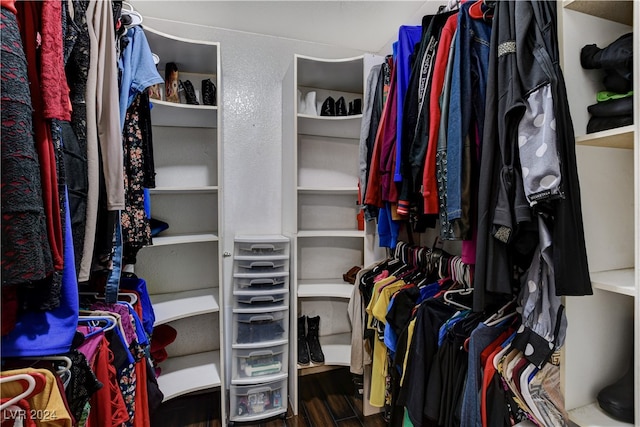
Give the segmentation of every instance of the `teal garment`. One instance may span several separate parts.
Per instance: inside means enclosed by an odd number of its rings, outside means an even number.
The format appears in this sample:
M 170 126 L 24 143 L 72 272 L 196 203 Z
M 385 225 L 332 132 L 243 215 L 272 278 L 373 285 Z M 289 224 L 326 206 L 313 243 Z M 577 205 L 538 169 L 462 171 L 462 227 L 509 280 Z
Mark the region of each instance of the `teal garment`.
M 599 91 L 596 96 L 597 102 L 601 102 L 605 101 L 610 100 L 625 98 L 632 96 L 633 96 L 633 91 L 630 91 L 626 93 L 619 93 L 608 91 Z
M 408 415 L 408 411 L 404 410 L 404 414 L 403 427 L 412 427 L 414 426 L 411 421 Z

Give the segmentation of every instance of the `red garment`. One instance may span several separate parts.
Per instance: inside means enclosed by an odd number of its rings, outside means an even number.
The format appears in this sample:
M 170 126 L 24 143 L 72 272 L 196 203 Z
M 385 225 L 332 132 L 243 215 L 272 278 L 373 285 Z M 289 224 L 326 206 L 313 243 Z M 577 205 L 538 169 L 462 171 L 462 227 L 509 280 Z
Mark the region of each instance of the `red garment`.
M 382 143 L 379 168 L 381 176 L 381 197 L 383 201 L 393 202 L 392 197 L 392 189 L 395 185 L 393 178 L 395 164 L 395 160 L 397 133 L 397 108 L 398 110 L 396 91 L 397 93 L 396 74 L 396 67 L 394 66 L 391 77 L 391 83 L 388 100 L 389 106 L 386 110 L 388 116 L 383 129 Z
M 147 381 L 147 371 L 146 366 L 148 362 L 146 356 L 136 363 L 135 367 L 135 371 L 137 379 L 136 391 L 135 408 L 134 427 L 150 427 L 150 415 L 148 402 Z M 138 298 L 138 302 L 133 306 L 141 321 L 143 320 L 143 311 L 141 305 L 139 295 Z
M 57 119 L 67 121 L 71 121 L 71 105 L 63 59 L 64 55 L 63 48 L 62 25 L 62 3 L 57 0 L 45 0 L 42 5 L 42 16 L 41 37 L 42 41 L 40 71 L 44 119 Z
M 429 121 L 429 137 L 423 172 L 423 187 L 424 209 L 425 214 L 439 214 L 439 204 L 437 188 L 436 171 L 436 158 L 438 135 L 441 115 L 440 104 L 440 97 L 443 89 L 447 62 L 449 57 L 449 51 L 457 25 L 457 15 L 452 15 L 447 20 L 442 30 L 434 64 L 429 103 L 430 112 Z
M 12 13 L 17 14 L 17 11 L 15 5 L 15 1 L 17 0 L 0 0 L 0 6 L 3 8 L 7 9 L 12 12 Z
M 51 133 L 51 128 L 44 116 L 44 103 L 40 86 L 41 82 L 39 74 L 39 57 L 38 52 L 41 23 L 41 13 L 43 2 L 16 2 L 18 21 L 28 67 L 27 67 L 33 111 L 33 118 L 34 138 L 40 164 L 41 179 L 43 202 L 47 225 L 47 232 L 53 259 L 54 267 L 58 272 L 63 270 L 63 245 L 61 219 L 56 166 L 56 158 Z
M 112 351 L 109 348 L 108 340 L 103 336 L 101 345 L 97 352 L 93 367 L 92 368 L 97 378 L 104 386 L 92 395 L 90 402 L 91 408 L 87 423 L 87 427 L 119 427 L 125 422 L 129 420 L 127 409 L 118 382 L 117 374 L 115 368 L 112 363 L 114 358 Z

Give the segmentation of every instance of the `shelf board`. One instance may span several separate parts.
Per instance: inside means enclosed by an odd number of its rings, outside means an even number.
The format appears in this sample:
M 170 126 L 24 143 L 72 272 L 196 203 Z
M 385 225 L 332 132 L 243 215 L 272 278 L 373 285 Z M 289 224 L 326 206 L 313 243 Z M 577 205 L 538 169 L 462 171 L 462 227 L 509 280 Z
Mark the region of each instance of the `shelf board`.
M 220 387 L 221 383 L 219 371 L 220 355 L 220 351 L 211 351 L 202 353 L 170 358 L 160 364 L 161 373 L 157 380 L 160 389 L 164 395 L 164 401 L 189 393 L 197 391 Z
M 217 106 L 181 104 L 154 99 L 150 100 L 152 105 L 151 114 L 152 125 L 158 126 L 189 127 L 202 128 L 217 128 Z
M 298 187 L 297 190 L 299 194 L 317 194 L 336 195 L 347 194 L 345 195 L 353 194 L 357 194 L 359 188 L 355 187 Z
M 219 191 L 219 186 L 213 186 L 191 187 L 185 186 L 183 187 L 158 187 L 149 189 L 150 194 L 163 194 L 186 193 L 215 193 Z
M 363 66 L 364 56 L 360 56 L 348 58 L 336 59 L 317 58 L 308 56 L 296 55 L 297 81 L 298 86 L 355 93 L 363 93 L 364 82 L 363 75 Z
M 305 135 L 310 135 L 359 140 L 361 127 L 361 115 L 343 116 L 314 116 L 298 114 L 298 134 Z
M 361 230 L 299 230 L 296 236 L 300 238 L 315 237 L 339 237 L 358 238 L 362 238 L 365 236 L 365 232 Z
M 636 292 L 635 283 L 635 272 L 633 268 L 623 269 L 605 271 L 590 273 L 591 281 L 594 288 L 635 297 Z
M 172 236 L 161 236 L 153 238 L 153 244 L 146 247 L 153 247 L 171 245 L 194 243 L 209 242 L 214 242 L 219 240 L 218 236 L 213 233 L 195 233 L 193 234 L 188 234 Z
M 604 1 L 582 0 L 565 0 L 563 4 L 566 9 L 573 10 L 604 19 L 632 26 L 633 22 L 633 1 L 624 1 L 608 0 Z
M 584 135 L 575 138 L 576 144 L 609 148 L 614 148 L 633 149 L 634 145 L 634 125 L 625 126 L 617 128 Z
M 298 298 L 310 298 L 314 297 L 329 298 L 333 297 L 349 299 L 352 294 L 354 285 L 347 283 L 340 279 L 335 279 L 331 280 L 299 280 L 298 283 L 297 294 Z
M 350 366 L 351 350 L 351 332 L 332 335 L 320 336 L 320 342 L 323 353 L 325 357 L 325 361 L 324 366 Z M 311 369 L 318 367 L 316 366 L 311 366 L 307 368 L 298 366 L 298 370 Z
M 613 419 L 602 410 L 596 402 L 588 405 L 570 410 L 569 415 L 570 420 L 582 427 L 623 427 L 627 426 L 632 427 L 634 424 L 625 423 Z
M 153 295 L 150 296 L 156 319 L 154 325 L 157 325 L 188 317 L 217 312 L 221 309 L 218 302 L 219 288 L 212 288 L 163 294 Z

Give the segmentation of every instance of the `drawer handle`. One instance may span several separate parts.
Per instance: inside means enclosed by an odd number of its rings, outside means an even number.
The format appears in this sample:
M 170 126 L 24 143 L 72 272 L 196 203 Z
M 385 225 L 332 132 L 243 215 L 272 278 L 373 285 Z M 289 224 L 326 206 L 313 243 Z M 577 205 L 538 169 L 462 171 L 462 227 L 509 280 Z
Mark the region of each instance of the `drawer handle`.
M 261 387 L 250 389 L 247 393 L 247 395 L 259 393 L 264 392 L 271 392 L 272 390 L 270 387 L 266 386 L 262 387 Z
M 271 251 L 275 251 L 275 245 L 271 244 L 254 244 L 252 245 L 251 246 L 251 251 L 263 251 L 267 250 Z
M 250 322 L 265 321 L 274 321 L 274 317 L 270 315 L 265 314 L 263 315 L 252 316 L 250 319 Z
M 275 298 L 272 296 L 255 296 L 250 299 L 250 303 L 269 302 L 275 302 Z
M 252 279 L 250 282 L 250 286 L 253 285 L 259 285 L 268 284 L 275 285 L 276 283 L 275 279 L 269 279 L 263 278 L 265 279 Z
M 254 351 L 250 353 L 248 357 L 254 357 L 271 356 L 275 354 L 272 351 L 268 350 L 262 350 L 258 351 Z
M 256 261 L 251 263 L 249 268 L 258 268 L 262 267 L 275 268 L 276 266 L 274 262 L 264 261 Z

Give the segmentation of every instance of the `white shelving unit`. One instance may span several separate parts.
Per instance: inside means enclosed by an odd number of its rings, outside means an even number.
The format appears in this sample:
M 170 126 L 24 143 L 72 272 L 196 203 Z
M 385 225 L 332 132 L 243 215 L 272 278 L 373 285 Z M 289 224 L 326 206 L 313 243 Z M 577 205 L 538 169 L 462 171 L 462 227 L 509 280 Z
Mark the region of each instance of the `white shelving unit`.
M 588 258 L 594 295 L 580 298 L 566 297 L 566 306 L 569 325 L 564 349 L 563 382 L 565 401 L 571 420 L 580 426 L 618 426 L 629 425 L 613 419 L 600 408 L 597 401 L 598 392 L 619 379 L 632 363 L 635 371 L 635 425 L 640 425 L 640 241 L 640 113 L 638 95 L 640 8 L 634 1 L 578 1 L 559 1 L 559 34 L 563 68 L 576 138 L 576 148 L 581 189 L 583 215 Z M 592 43 L 603 49 L 620 36 L 634 31 L 634 112 L 634 124 L 591 134 L 585 134 L 589 117 L 587 106 L 596 103 L 595 94 L 602 89 L 602 70 L 582 70 L 579 57 L 582 47 Z
M 305 95 L 310 91 L 316 91 L 316 99 L 320 106 L 329 95 L 336 100 L 342 96 L 347 104 L 357 98 L 364 99 L 366 76 L 373 65 L 381 63 L 384 58 L 371 55 L 337 59 L 325 59 L 296 55 L 283 81 L 283 229 L 292 241 L 292 259 L 290 368 L 289 389 L 293 412 L 298 413 L 298 376 L 319 372 L 338 366 L 349 366 L 351 329 L 347 311 L 347 305 L 354 286 L 343 280 L 342 275 L 354 266 L 368 265 L 381 256 L 381 251 L 375 247 L 375 231 L 372 224 L 366 224 L 366 230 L 358 229 L 358 163 L 359 143 L 362 115 L 334 116 L 320 116 L 298 113 L 297 94 L 298 89 Z M 320 317 L 320 340 L 325 359 L 324 365 L 299 369 L 297 365 L 297 318 L 303 315 Z
M 203 105 L 201 97 L 199 105 L 186 105 L 152 99 L 152 117 L 157 188 L 151 190 L 151 217 L 169 223 L 169 228 L 153 239 L 152 245 L 140 251 L 135 268 L 136 274 L 146 280 L 156 316 L 156 325 L 169 324 L 177 330 L 177 340 L 167 347 L 168 359 L 159 364 L 161 371 L 158 382 L 165 401 L 189 393 L 211 389 L 220 389 L 220 402 L 212 403 L 221 407 L 222 419 L 225 419 L 225 388 L 221 387 L 224 376 L 224 358 L 221 344 L 224 340 L 224 323 L 220 308 L 223 297 L 221 282 L 221 244 L 219 235 L 222 208 L 221 167 L 222 145 L 218 106 Z M 145 26 L 145 33 L 152 51 L 159 56 L 158 70 L 164 77 L 165 63 L 176 62 L 180 80 L 190 80 L 198 91 L 203 79 L 210 78 L 217 87 L 217 99 L 221 99 L 220 43 L 185 39 L 166 34 Z

